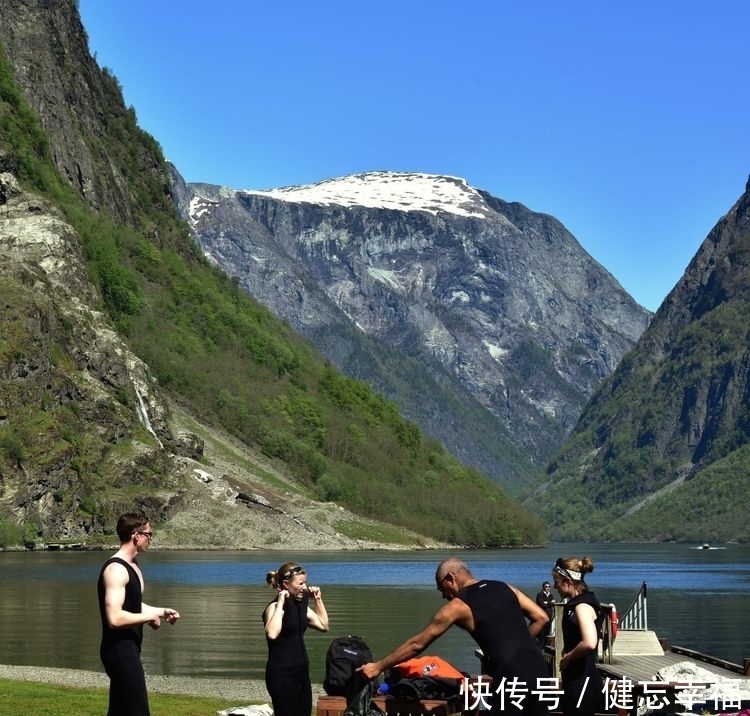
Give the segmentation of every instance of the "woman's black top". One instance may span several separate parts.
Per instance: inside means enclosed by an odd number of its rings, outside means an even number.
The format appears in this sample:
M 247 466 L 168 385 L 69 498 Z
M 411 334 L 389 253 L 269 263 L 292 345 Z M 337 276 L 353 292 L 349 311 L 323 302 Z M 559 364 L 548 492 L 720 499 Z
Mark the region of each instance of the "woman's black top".
M 281 630 L 276 639 L 270 639 L 267 635 L 268 655 L 267 667 L 287 669 L 285 668 L 309 667 L 309 661 L 304 639 L 304 634 L 308 626 L 307 615 L 309 598 L 306 593 L 300 602 L 288 597 L 284 603 Z
M 588 716 L 602 710 L 604 701 L 602 679 L 596 667 L 598 646 L 583 658 L 571 661 L 561 673 L 564 692 L 563 703 L 563 712 L 568 716 Z M 595 611 L 595 626 L 598 636 L 601 632 L 604 613 L 598 600 L 593 592 L 585 592 L 564 603 L 562 626 L 564 653 L 570 652 L 581 640 L 581 629 L 574 611 L 578 604 L 589 604 Z
M 597 635 L 600 634 L 604 615 L 600 604 L 593 592 L 585 592 L 571 599 L 564 604 L 562 625 L 563 635 L 563 652 L 568 653 L 581 641 L 581 629 L 575 614 L 575 608 L 580 604 L 588 604 L 593 608 L 596 615 L 595 624 Z M 562 675 L 564 680 L 580 678 L 586 675 L 597 675 L 596 663 L 597 657 L 597 648 L 589 653 L 585 659 L 580 659 L 570 662 Z

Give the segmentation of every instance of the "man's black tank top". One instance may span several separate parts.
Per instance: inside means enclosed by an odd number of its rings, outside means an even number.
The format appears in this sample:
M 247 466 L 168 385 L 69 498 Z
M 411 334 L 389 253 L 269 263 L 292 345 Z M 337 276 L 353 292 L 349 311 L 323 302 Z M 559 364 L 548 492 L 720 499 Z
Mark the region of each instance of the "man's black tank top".
M 125 597 L 123 608 L 127 612 L 138 613 L 142 612 L 142 592 L 140 580 L 136 571 L 124 560 L 118 557 L 111 557 L 103 566 L 100 572 L 97 586 L 100 614 L 102 625 L 102 632 L 101 651 L 103 652 L 120 642 L 126 640 L 133 640 L 140 651 L 143 634 L 143 625 L 141 624 L 125 628 L 111 629 L 107 622 L 104 603 L 105 593 L 103 572 L 113 561 L 122 564 L 127 570 L 129 578 L 125 588 Z
M 481 580 L 459 591 L 457 597 L 467 604 L 472 611 L 475 627 L 472 636 L 481 648 L 491 676 L 498 682 L 504 677 L 511 678 L 515 677 L 527 683 L 530 689 L 536 687 L 537 679 L 549 676 L 549 670 L 534 638 L 530 635 L 527 623 L 515 593 L 505 582 L 491 580 Z
M 300 602 L 289 598 L 285 599 L 281 631 L 276 639 L 270 639 L 266 636 L 268 647 L 268 666 L 284 669 L 288 668 L 309 667 L 309 660 L 303 637 L 308 625 L 307 620 L 307 613 L 309 598 L 306 593 Z

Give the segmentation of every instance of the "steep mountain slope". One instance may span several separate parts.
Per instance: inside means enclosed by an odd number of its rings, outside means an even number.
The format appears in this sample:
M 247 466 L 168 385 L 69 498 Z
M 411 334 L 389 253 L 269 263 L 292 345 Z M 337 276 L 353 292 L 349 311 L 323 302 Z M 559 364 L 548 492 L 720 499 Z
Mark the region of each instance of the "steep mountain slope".
M 158 546 L 176 548 L 291 548 L 303 543 L 310 548 L 337 549 L 437 546 L 438 542 L 402 529 L 362 518 L 337 506 L 311 500 L 283 470 L 283 466 L 214 427 L 203 425 L 180 407 L 170 403 L 146 365 L 132 351 L 95 306 L 98 302 L 95 288 L 88 279 L 78 235 L 54 206 L 24 192 L 12 175 L 0 169 L 0 303 L 4 315 L 0 335 L 0 547 L 14 543 L 14 532 L 25 542 L 106 542 L 118 513 L 135 508 L 144 509 L 158 527 Z
M 750 537 L 746 509 L 750 495 L 750 183 L 744 194 L 709 234 L 682 277 L 658 311 L 647 331 L 590 401 L 569 441 L 549 466 L 547 490 L 534 498 L 533 505 L 543 504 L 547 523 L 556 535 L 563 538 L 666 539 L 705 541 L 746 540 Z
M 594 261 L 557 220 L 476 190 L 458 178 L 410 173 L 373 172 L 303 186 L 267 191 L 240 191 L 202 184 L 185 185 L 175 172 L 174 186 L 182 214 L 191 221 L 196 239 L 208 257 L 237 279 L 242 287 L 315 343 L 343 371 L 370 384 L 396 402 L 425 431 L 438 437 L 456 454 L 519 493 L 529 489 L 553 451 L 560 446 L 592 392 L 610 372 L 647 326 L 651 314 L 637 305 L 608 272 Z
M 146 484 L 152 487 L 138 501 L 155 516 L 164 519 L 179 505 L 183 490 L 178 471 L 163 470 L 166 452 L 156 446 L 167 444 L 173 452 L 177 444 L 166 423 L 167 407 L 156 389 L 147 368 L 130 350 L 95 307 L 96 293 L 87 276 L 76 234 L 61 214 L 47 203 L 24 193 L 10 173 L 0 173 L 0 296 L 4 320 L 0 337 L 0 504 L 23 521 L 60 538 L 70 535 L 80 536 L 101 530 L 109 517 L 106 511 L 97 508 L 96 499 L 106 489 L 113 511 L 125 507 L 133 485 Z M 162 474 L 161 489 L 154 490 L 153 475 Z M 120 450 L 111 449 L 119 441 Z
M 117 80 L 90 59 L 75 0 L 11 0 L 0 5 L 0 288 L 5 320 L 0 330 L 0 546 L 39 539 L 100 540 L 111 531 L 119 511 L 144 507 L 163 530 L 165 521 L 181 522 L 181 544 L 192 543 L 191 516 L 206 535 L 250 534 L 249 520 L 266 526 L 264 545 L 365 544 L 386 541 L 426 544 L 415 532 L 446 542 L 484 546 L 539 543 L 541 524 L 488 478 L 464 466 L 367 386 L 339 374 L 311 345 L 237 287 L 225 274 L 207 263 L 177 214 L 170 191 L 169 169 L 155 140 L 137 127 L 134 111 L 125 109 Z M 245 447 L 230 475 L 201 470 L 211 425 L 222 427 Z M 202 418 L 192 435 L 179 431 L 169 405 Z M 297 511 L 323 516 L 321 529 L 308 529 Z M 334 501 L 348 505 L 359 517 L 350 519 Z M 396 527 L 372 526 L 376 516 Z

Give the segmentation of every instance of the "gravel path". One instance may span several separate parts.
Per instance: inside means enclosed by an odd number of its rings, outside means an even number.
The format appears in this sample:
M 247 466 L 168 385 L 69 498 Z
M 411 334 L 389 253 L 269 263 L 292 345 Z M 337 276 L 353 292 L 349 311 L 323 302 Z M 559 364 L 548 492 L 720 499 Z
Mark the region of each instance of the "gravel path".
M 148 690 L 154 692 L 222 698 L 235 702 L 237 706 L 255 703 L 271 703 L 264 681 L 255 680 L 210 679 L 175 676 L 152 675 L 147 677 Z M 85 688 L 108 688 L 109 680 L 103 672 L 86 671 L 73 669 L 30 666 L 0 665 L 0 679 L 39 682 Z M 313 684 L 313 701 L 324 693 L 320 684 Z

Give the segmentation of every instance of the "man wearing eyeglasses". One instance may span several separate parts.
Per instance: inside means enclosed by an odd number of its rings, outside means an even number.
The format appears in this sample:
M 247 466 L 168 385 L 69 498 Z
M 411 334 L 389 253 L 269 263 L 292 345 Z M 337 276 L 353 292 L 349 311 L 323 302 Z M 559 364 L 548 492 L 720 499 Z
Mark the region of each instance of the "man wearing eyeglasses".
M 180 616 L 176 610 L 166 607 L 152 607 L 141 601 L 145 586 L 143 576 L 137 561 L 138 555 L 148 551 L 153 535 L 148 519 L 143 513 L 125 513 L 119 518 L 116 529 L 120 542 L 120 548 L 102 567 L 97 586 L 102 628 L 100 656 L 106 672 L 110 679 L 109 706 L 107 716 L 146 716 L 150 714 L 144 673 L 140 657 L 144 623 L 158 630 L 163 619 L 173 625 Z

